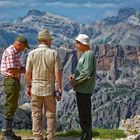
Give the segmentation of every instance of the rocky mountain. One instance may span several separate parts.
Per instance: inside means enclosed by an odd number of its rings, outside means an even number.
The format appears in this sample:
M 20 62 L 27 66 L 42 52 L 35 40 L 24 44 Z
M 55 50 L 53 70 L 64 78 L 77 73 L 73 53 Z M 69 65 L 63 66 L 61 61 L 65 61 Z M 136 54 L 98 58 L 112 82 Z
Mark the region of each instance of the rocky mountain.
M 0 45 L 1 43 L 2 47 L 6 47 L 7 46 L 15 39 L 16 35 L 15 33 L 12 33 L 5 30 L 1 28 L 0 31 L 0 43 L 1 41 Z
M 104 24 L 111 25 L 116 24 L 121 22 L 126 23 L 131 16 L 134 16 L 138 18 L 139 19 L 138 15 L 139 17 L 139 13 L 137 16 L 137 13 L 135 9 L 131 8 L 123 8 L 121 9 L 120 9 L 117 15 L 117 16 L 108 17 L 103 20 Z
M 116 16 L 108 17 L 99 22 L 94 22 L 93 24 L 87 25 L 80 25 L 77 23 L 67 18 L 56 15 L 46 12 L 42 12 L 34 9 L 29 11 L 24 17 L 19 17 L 15 22 L 11 23 L 0 23 L 0 46 L 5 46 L 5 44 L 8 45 L 13 42 L 15 37 L 19 34 L 21 34 L 25 35 L 28 39 L 31 45 L 35 45 L 37 44 L 37 40 L 36 39 L 38 31 L 39 31 L 45 28 L 46 29 L 50 30 L 50 31 L 54 38 L 53 45 L 53 46 L 58 47 L 62 45 L 64 41 L 68 41 L 73 42 L 78 33 L 85 33 L 89 35 L 91 39 L 92 44 L 113 44 L 125 46 L 127 45 L 132 46 L 139 46 L 140 42 L 140 13 L 134 9 L 132 8 L 123 8 L 118 11 L 118 13 Z M 4 34 L 8 33 L 7 32 L 11 34 L 12 37 L 13 35 L 12 41 L 10 35 L 5 38 Z
M 18 18 L 14 23 L 1 23 L 0 25 L 0 29 L 2 29 L 6 32 L 8 32 L 16 34 L 16 36 L 19 34 L 25 35 L 28 39 L 31 45 L 36 45 L 37 43 L 37 34 L 40 30 L 44 29 L 48 29 L 51 33 L 54 39 L 53 44 L 54 46 L 58 46 L 62 45 L 63 41 L 72 38 L 78 34 L 79 32 L 79 24 L 76 23 L 66 18 L 46 12 L 42 12 L 37 10 L 30 10 L 27 14 L 26 16 Z M 0 33 L 0 35 L 3 39 L 3 34 Z M 2 46 L 5 44 L 1 43 L 0 42 L 0 46 Z M 5 42 L 9 41 L 9 39 L 7 36 L 7 41 Z M 12 41 L 14 41 L 13 39 Z M 10 43 L 12 43 L 11 41 Z
M 37 43 L 36 39 L 38 31 L 45 28 L 49 29 L 52 35 L 54 36 L 53 45 L 60 55 L 63 66 L 63 99 L 57 103 L 57 116 L 58 120 L 57 124 L 57 130 L 68 130 L 72 129 L 79 128 L 79 122 L 76 103 L 75 94 L 70 85 L 68 78 L 71 73 L 74 73 L 75 68 L 77 64 L 79 55 L 74 48 L 74 39 L 78 33 L 85 33 L 89 35 L 91 39 L 91 46 L 95 53 L 97 61 L 96 87 L 95 92 L 92 97 L 92 105 L 93 127 L 112 128 L 117 128 L 121 120 L 124 119 L 130 118 L 140 113 L 140 45 L 140 15 L 135 9 L 131 8 L 124 8 L 120 9 L 117 16 L 106 18 L 99 22 L 88 25 L 80 25 L 66 18 L 51 14 L 51 13 L 34 10 L 29 11 L 26 16 L 18 18 L 14 23 L 0 23 L 0 46 L 6 46 L 10 44 L 18 34 L 22 34 L 28 37 L 29 41 L 31 45 L 36 45 Z M 25 77 L 23 76 L 21 80 L 22 86 L 21 96 L 19 102 L 20 108 L 16 114 L 14 122 L 14 128 L 19 129 L 31 129 L 31 120 L 30 99 L 25 96 L 26 89 L 25 86 Z M 0 92 L 0 102 L 2 106 L 4 103 L 4 95 L 1 87 Z M 24 52 L 22 59 L 22 63 L 25 64 L 26 58 L 28 52 Z M 3 114 L 1 105 L 0 112 L 0 128 Z M 0 77 L 0 83 L 2 88 L 2 77 Z
M 135 116 L 136 114 L 140 114 L 140 108 L 139 110 L 140 100 L 140 48 L 134 47 L 125 47 L 109 45 L 104 46 L 98 46 L 94 47 L 97 60 L 96 86 L 95 92 L 92 97 L 93 127 L 110 128 L 116 128 L 119 126 L 119 122 L 123 119 L 129 118 Z M 65 65 L 63 72 L 64 78 L 63 80 L 64 90 L 63 100 L 58 103 L 58 110 L 57 114 L 58 120 L 58 130 L 65 130 L 74 129 L 79 127 L 78 122 L 79 122 L 76 104 L 75 94 L 69 85 L 68 78 L 69 77 L 65 75 L 70 75 L 72 68 L 72 63 L 76 64 L 74 63 L 78 60 L 73 56 L 76 56 L 73 50 L 67 50 L 64 48 L 59 48 L 57 52 L 63 52 L 63 54 L 67 54 L 64 52 L 68 51 L 70 55 L 69 60 Z M 63 55 L 62 60 L 64 62 L 66 55 Z
M 120 9 L 117 15 L 118 16 L 108 17 L 104 19 L 100 22 L 93 23 L 92 25 L 85 25 L 81 26 L 81 32 L 86 32 L 92 39 L 92 43 L 95 44 L 115 44 L 125 46 L 127 45 L 132 46 L 139 46 L 140 42 L 140 36 L 139 32 L 140 28 L 140 13 L 138 13 L 135 9 L 131 8 L 122 8 L 124 9 Z
M 128 118 L 134 117 L 136 115 L 140 114 L 140 107 L 139 109 L 140 101 L 140 48 L 134 47 L 125 47 L 109 45 L 104 46 L 95 47 L 95 52 L 97 60 L 96 86 L 95 91 L 92 97 L 92 105 L 93 127 L 110 128 L 118 128 L 119 124 L 122 119 L 124 120 Z M 70 85 L 68 79 L 68 75 L 74 72 L 77 63 L 78 57 L 76 51 L 70 48 L 69 44 L 64 44 L 66 45 L 57 49 L 61 59 L 63 66 L 63 97 L 61 101 L 57 103 L 57 130 L 69 130 L 79 128 L 79 122 L 77 108 L 76 103 L 75 94 Z M 19 102 L 20 108 L 16 115 L 14 123 L 14 128 L 19 129 L 31 129 L 31 115 L 30 102 L 29 98 L 25 96 L 25 80 L 23 75 L 21 80 L 22 86 L 21 96 Z M 4 103 L 4 95 L 1 91 L 0 96 L 1 104 Z M 2 118 L 2 109 L 0 115 Z M 2 122 L 1 118 L 0 122 Z

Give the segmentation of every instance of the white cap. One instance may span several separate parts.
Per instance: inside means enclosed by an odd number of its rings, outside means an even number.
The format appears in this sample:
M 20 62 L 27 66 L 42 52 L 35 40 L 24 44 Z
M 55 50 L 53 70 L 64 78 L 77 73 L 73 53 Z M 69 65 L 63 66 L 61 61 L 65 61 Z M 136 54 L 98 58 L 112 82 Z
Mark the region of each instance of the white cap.
M 89 37 L 85 34 L 79 34 L 75 40 L 80 42 L 82 44 L 90 46 L 90 42 L 89 44 L 90 40 L 89 42 Z

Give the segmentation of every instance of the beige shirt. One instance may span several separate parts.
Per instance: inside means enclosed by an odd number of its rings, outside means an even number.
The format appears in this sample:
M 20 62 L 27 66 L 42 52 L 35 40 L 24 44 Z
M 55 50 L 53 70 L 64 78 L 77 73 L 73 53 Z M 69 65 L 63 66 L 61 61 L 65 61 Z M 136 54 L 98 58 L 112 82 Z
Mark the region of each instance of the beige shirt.
M 33 95 L 40 96 L 48 96 L 53 94 L 55 90 L 55 71 L 61 70 L 62 69 L 62 65 L 59 57 L 57 51 L 50 48 L 46 45 L 41 44 L 37 49 L 31 51 L 28 56 L 26 66 L 26 70 L 32 72 L 32 86 L 31 91 Z

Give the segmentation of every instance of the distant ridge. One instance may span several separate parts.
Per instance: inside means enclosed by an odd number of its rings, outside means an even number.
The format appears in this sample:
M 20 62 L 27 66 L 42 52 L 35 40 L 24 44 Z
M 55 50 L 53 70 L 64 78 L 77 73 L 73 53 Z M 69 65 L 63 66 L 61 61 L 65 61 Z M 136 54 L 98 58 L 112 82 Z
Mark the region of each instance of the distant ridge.
M 112 24 L 116 24 L 120 22 L 127 22 L 127 20 L 130 16 L 135 15 L 136 15 L 136 10 L 133 8 L 123 8 L 119 10 L 117 16 L 108 17 L 104 19 L 103 20 L 104 24 L 108 24 L 111 25 Z
M 34 46 L 34 45 L 38 44 L 36 39 L 38 31 L 42 30 L 43 29 L 48 29 L 54 37 L 53 45 L 56 47 L 63 45 L 63 42 L 68 41 L 73 43 L 75 38 L 78 34 L 79 33 L 85 33 L 89 35 L 91 39 L 91 42 L 94 46 L 94 44 L 98 45 L 105 44 L 113 44 L 125 46 L 135 46 L 139 47 L 140 45 L 140 13 L 139 13 L 133 8 L 123 8 L 118 11 L 118 13 L 116 16 L 108 17 L 97 23 L 93 23 L 89 25 L 83 24 L 79 24 L 65 17 L 64 17 L 43 11 L 41 11 L 34 9 L 30 10 L 24 17 L 20 17 L 15 20 L 15 22 L 9 23 L 0 23 L 0 46 L 9 45 L 7 44 L 13 43 L 12 42 L 14 38 L 12 40 L 8 35 L 5 40 L 4 33 L 4 31 L 6 35 L 6 31 L 7 32 L 11 34 L 11 36 L 17 36 L 18 34 L 22 34 L 26 36 L 29 40 L 30 44 Z

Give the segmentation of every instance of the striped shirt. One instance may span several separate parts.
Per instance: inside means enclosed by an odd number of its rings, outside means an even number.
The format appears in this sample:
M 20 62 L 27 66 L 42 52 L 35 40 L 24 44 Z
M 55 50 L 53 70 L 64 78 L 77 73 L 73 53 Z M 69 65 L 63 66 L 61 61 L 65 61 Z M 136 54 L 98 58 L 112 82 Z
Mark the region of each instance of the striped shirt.
M 4 76 L 9 76 L 13 77 L 13 76 L 12 74 L 7 71 L 9 68 L 15 68 L 19 69 L 21 68 L 20 57 L 21 53 L 17 52 L 17 51 L 11 44 L 10 47 L 9 47 L 4 51 L 1 61 L 1 74 Z M 20 76 L 21 75 L 17 75 L 15 76 L 14 77 L 19 78 Z
M 31 51 L 28 56 L 26 66 L 26 71 L 30 71 L 32 74 L 32 86 L 31 91 L 33 95 L 40 96 L 48 96 L 53 94 L 55 90 L 55 71 L 61 70 L 62 69 L 62 65 L 59 57 L 57 51 L 50 48 L 46 45 L 41 44 L 39 47 L 34 50 Z

